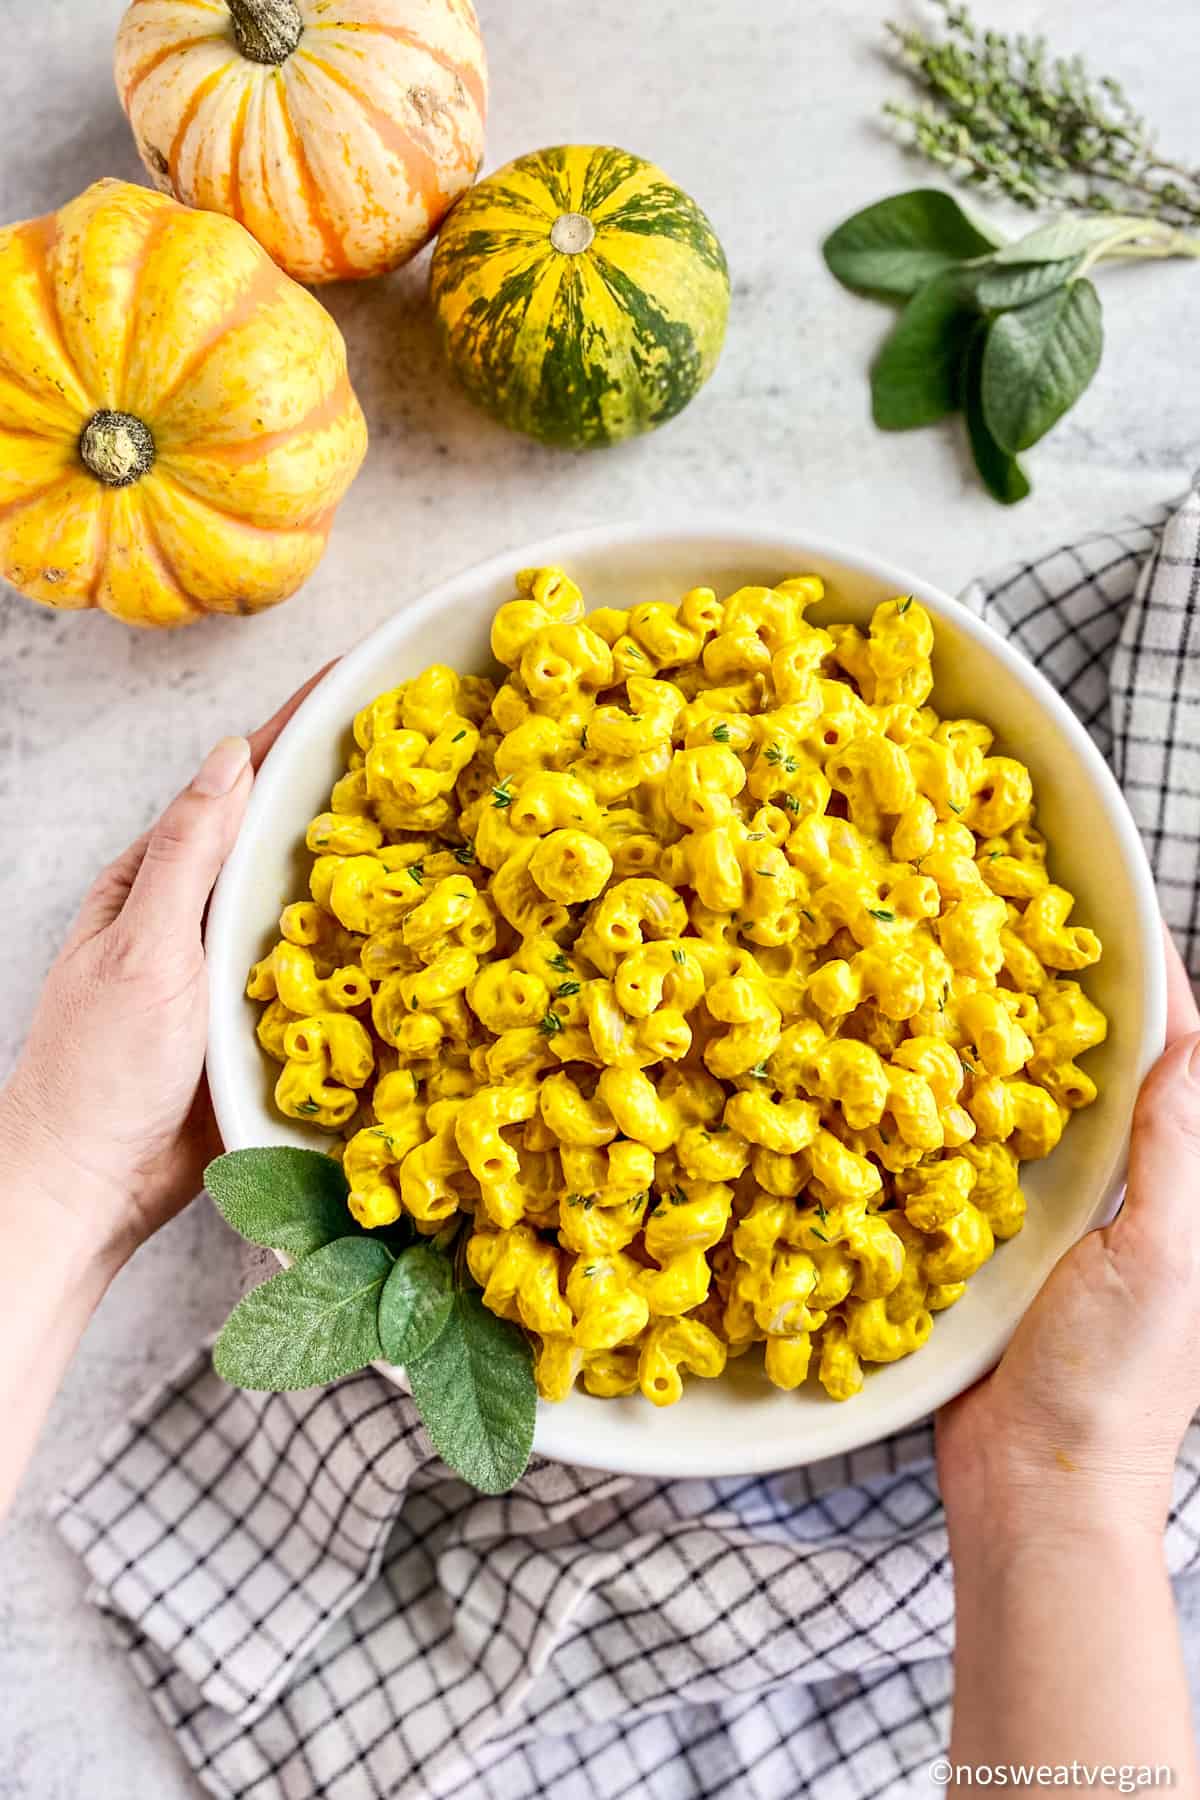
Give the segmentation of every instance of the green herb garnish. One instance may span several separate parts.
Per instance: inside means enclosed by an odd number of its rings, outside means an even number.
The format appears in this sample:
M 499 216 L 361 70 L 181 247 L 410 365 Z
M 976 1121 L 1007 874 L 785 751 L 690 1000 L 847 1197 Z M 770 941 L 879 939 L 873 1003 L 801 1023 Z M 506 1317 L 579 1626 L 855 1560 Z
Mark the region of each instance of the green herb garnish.
M 510 789 L 512 777 L 506 777 L 500 784 L 492 788 L 492 807 L 503 810 L 509 808 L 512 803 L 512 795 Z
M 722 723 L 715 726 L 712 731 L 712 740 L 718 743 L 727 744 L 730 740 L 730 732 L 727 724 Z
M 914 150 L 972 188 L 994 193 L 1027 208 L 1062 207 L 1147 218 L 1187 227 L 1200 224 L 1200 169 L 1164 159 L 1157 150 L 1152 129 L 1133 107 L 1118 80 L 1093 77 L 1079 57 L 1052 59 L 1043 37 L 980 29 L 960 0 L 936 0 L 943 17 L 943 32 L 936 36 L 908 23 L 886 22 L 896 62 L 923 95 L 918 104 L 887 104 L 883 111 Z
M 1200 256 L 1200 240 L 1162 222 L 1125 215 L 1059 218 L 1010 243 L 965 215 L 950 195 L 921 188 L 885 199 L 847 219 L 824 243 L 825 260 L 836 279 L 855 291 L 904 305 L 898 320 L 871 367 L 873 421 L 885 431 L 924 427 L 961 410 L 978 473 L 993 497 L 1008 505 L 1027 496 L 1030 485 L 1016 457 L 1041 439 L 1077 401 L 1098 369 L 1103 345 L 1100 298 L 1087 273 L 1103 258 Z
M 539 1031 L 548 1037 L 561 1032 L 564 1028 L 562 1020 L 552 1009 L 548 1009 L 539 1024 Z
M 328 1155 L 290 1148 L 242 1150 L 219 1158 L 206 1170 L 205 1183 L 225 1218 L 249 1241 L 286 1252 L 295 1262 L 243 1297 L 228 1319 L 213 1350 L 216 1372 L 233 1385 L 257 1390 L 286 1391 L 323 1385 L 384 1357 L 404 1365 L 419 1413 L 439 1454 L 463 1478 L 488 1494 L 506 1491 L 524 1471 L 532 1443 L 536 1398 L 530 1343 L 520 1328 L 485 1309 L 479 1292 L 449 1258 L 447 1237 L 406 1245 L 393 1232 L 369 1233 L 358 1227 L 347 1206 L 349 1188 L 342 1168 Z

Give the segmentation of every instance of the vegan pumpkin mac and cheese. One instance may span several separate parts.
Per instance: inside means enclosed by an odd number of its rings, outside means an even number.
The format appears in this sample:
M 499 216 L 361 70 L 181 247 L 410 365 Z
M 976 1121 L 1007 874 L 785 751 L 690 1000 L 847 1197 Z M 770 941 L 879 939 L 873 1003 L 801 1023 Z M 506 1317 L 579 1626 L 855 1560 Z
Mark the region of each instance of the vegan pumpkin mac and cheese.
M 867 629 L 806 620 L 823 587 L 812 575 L 718 596 L 695 587 L 677 603 L 591 611 L 562 569 L 525 570 L 491 628 L 500 683 L 436 665 L 380 696 L 357 715 L 350 764 L 308 832 L 310 895 L 283 910 L 279 941 L 249 976 L 262 1047 L 280 1066 L 274 1097 L 282 1113 L 336 1135 L 356 1220 L 370 1230 L 407 1218 L 427 1236 L 461 1220 L 467 1261 L 489 1307 L 529 1332 L 542 1396 L 643 1394 L 658 1406 L 678 1400 L 685 1375 L 711 1377 L 758 1344 L 773 1383 L 795 1389 L 811 1374 L 839 1401 L 861 1390 L 865 1368 L 916 1352 L 977 1270 L 1024 1221 L 1020 1163 L 1050 1154 L 1073 1112 L 1097 1095 L 1078 1058 L 1105 1038 L 1106 1019 L 1075 979 L 1102 951 L 1094 933 L 1070 922 L 1074 896 L 1052 880 L 1027 768 L 995 750 L 987 725 L 932 710 L 932 621 L 910 596 L 881 602 Z

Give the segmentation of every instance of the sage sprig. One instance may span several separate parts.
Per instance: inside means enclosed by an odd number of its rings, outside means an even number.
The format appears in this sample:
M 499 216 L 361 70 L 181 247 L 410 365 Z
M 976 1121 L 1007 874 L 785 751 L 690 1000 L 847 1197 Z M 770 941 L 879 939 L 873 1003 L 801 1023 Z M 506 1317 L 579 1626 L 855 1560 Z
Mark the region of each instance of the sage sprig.
M 949 194 L 922 189 L 892 196 L 850 217 L 825 240 L 824 255 L 832 274 L 850 290 L 904 305 L 871 370 L 872 412 L 880 429 L 901 430 L 924 426 L 961 410 L 975 465 L 989 493 L 1006 505 L 1023 499 L 1031 489 L 1016 457 L 1041 439 L 1082 395 L 1100 364 L 1103 345 L 1101 301 L 1088 273 L 1103 259 L 1200 255 L 1200 240 L 1158 220 L 1115 216 L 1062 216 L 1011 242 L 966 215 Z
M 382 1358 L 404 1366 L 419 1413 L 436 1450 L 450 1467 L 484 1493 L 503 1493 L 521 1476 L 531 1453 L 536 1407 L 531 1347 L 520 1327 L 489 1312 L 455 1254 L 455 1226 L 431 1240 L 416 1237 L 406 1224 L 367 1233 L 347 1209 L 348 1185 L 339 1163 L 320 1153 L 286 1146 L 235 1151 L 219 1158 L 206 1171 L 205 1184 L 225 1219 L 248 1241 L 285 1252 L 293 1262 L 246 1295 L 232 1311 L 214 1346 L 214 1368 L 230 1384 L 257 1390 L 286 1391 L 324 1385 Z

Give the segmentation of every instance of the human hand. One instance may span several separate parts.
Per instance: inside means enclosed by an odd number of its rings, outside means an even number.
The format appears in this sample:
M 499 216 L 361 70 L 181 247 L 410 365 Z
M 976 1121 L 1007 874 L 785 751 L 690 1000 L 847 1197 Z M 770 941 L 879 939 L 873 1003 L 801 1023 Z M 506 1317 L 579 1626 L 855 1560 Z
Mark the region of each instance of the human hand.
M 84 1253 L 114 1267 L 199 1192 L 204 1166 L 220 1148 L 203 1073 L 208 1006 L 202 927 L 210 892 L 238 833 L 257 767 L 322 670 L 250 738 L 224 738 L 154 826 L 96 878 L 43 988 L 23 1053 L 0 1099 L 0 1174 L 10 1191 L 36 1195 Z
M 1135 1109 L 1127 1193 L 1115 1223 L 1088 1234 L 1056 1265 L 994 1372 L 940 1411 L 937 1422 L 938 1468 L 952 1534 L 1045 1528 L 1063 1533 L 1128 1527 L 1160 1535 L 1170 1502 L 1172 1471 L 1183 1434 L 1200 1401 L 1200 1016 L 1180 957 L 1167 939 L 1169 991 L 1167 1048 L 1144 1083 Z

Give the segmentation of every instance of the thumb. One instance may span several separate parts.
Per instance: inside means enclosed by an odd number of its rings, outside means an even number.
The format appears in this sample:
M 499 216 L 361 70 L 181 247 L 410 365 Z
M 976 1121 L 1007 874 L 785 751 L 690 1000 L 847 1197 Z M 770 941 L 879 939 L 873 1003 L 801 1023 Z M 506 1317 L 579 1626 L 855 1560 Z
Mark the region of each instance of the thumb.
M 141 941 L 192 929 L 198 937 L 206 904 L 218 874 L 236 838 L 252 783 L 250 743 L 243 737 L 227 737 L 214 746 L 187 788 L 173 800 L 149 834 L 144 853 L 121 917 Z
M 1173 1240 L 1182 1252 L 1187 1243 L 1200 1243 L 1200 1032 L 1177 1038 L 1159 1059 L 1144 1082 L 1134 1112 L 1126 1204 L 1113 1230 L 1123 1235 L 1121 1226 L 1138 1235 L 1150 1230 L 1159 1241 Z

